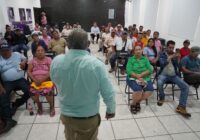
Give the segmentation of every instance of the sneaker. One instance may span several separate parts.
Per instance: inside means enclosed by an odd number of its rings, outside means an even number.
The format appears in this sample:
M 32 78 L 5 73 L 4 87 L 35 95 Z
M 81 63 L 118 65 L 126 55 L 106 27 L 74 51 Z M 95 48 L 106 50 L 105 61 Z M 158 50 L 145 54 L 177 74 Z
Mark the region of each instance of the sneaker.
M 164 99 L 160 99 L 157 103 L 158 106 L 162 106 L 164 102 Z
M 16 112 L 18 107 L 17 106 L 13 104 L 12 107 L 11 113 L 13 117 L 14 116 Z
M 176 112 L 187 118 L 191 117 L 191 114 L 187 112 L 185 107 L 178 106 L 176 109 Z
M 11 119 L 12 120 L 6 121 L 6 125 L 5 126 L 2 130 L 0 134 L 6 133 L 7 132 L 15 126 L 17 125 L 17 122 L 16 121 Z

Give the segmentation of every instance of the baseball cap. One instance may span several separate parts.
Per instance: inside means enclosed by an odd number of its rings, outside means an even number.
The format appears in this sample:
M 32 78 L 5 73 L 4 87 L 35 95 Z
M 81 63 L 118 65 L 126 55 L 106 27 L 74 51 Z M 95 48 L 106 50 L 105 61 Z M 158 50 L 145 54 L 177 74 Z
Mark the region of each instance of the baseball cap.
M 195 52 L 200 53 L 200 47 L 198 46 L 194 46 L 192 47 L 191 48 L 191 52 Z
M 33 37 L 34 36 L 38 36 L 39 35 L 38 32 L 32 32 L 31 36 Z
M 1 40 L 0 43 L 0 50 L 7 50 L 11 49 L 11 48 L 10 44 L 9 46 L 6 40 Z

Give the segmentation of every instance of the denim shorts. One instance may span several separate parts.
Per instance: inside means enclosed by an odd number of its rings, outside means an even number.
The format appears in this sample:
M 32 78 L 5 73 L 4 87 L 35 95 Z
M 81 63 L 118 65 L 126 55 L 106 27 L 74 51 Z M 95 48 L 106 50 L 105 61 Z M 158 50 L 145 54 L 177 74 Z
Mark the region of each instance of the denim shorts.
M 148 83 L 147 84 L 144 88 L 143 86 L 138 84 L 135 80 L 131 80 L 127 79 L 127 84 L 132 90 L 136 92 L 140 91 L 153 92 L 154 91 L 153 84 L 151 80 L 146 82 Z

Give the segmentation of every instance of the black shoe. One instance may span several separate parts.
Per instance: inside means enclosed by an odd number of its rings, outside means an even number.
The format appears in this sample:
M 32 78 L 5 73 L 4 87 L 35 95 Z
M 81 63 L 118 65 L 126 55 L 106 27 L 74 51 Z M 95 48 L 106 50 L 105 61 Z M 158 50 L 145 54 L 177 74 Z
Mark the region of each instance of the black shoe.
M 138 111 L 142 110 L 141 109 L 140 103 L 136 103 L 136 110 Z
M 157 103 L 158 106 L 162 106 L 164 102 L 164 99 L 160 99 Z
M 136 105 L 131 105 L 130 108 L 131 113 L 136 114 L 137 114 L 137 110 Z
M 18 107 L 13 104 L 12 107 L 12 111 L 11 109 L 12 113 L 11 111 L 12 116 L 14 116 L 16 112 Z
M 11 119 L 12 120 L 7 120 L 6 123 L 5 127 L 4 127 L 0 133 L 1 134 L 2 134 L 7 132 L 15 126 L 17 125 L 17 122 L 16 121 Z

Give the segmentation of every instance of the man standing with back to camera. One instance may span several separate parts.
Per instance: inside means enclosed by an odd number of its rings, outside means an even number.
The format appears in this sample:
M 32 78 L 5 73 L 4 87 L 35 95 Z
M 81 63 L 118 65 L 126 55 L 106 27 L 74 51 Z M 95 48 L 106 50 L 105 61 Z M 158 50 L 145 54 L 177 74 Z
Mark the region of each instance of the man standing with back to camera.
M 101 94 L 105 103 L 107 107 L 105 118 L 108 119 L 115 117 L 115 96 L 113 88 L 111 83 L 109 80 L 108 74 L 104 64 L 96 58 L 90 55 L 86 50 L 87 49 L 88 37 L 87 33 L 81 29 L 74 29 L 68 37 L 68 42 L 69 52 L 58 56 L 54 59 L 51 65 L 50 74 L 52 80 L 56 85 L 58 90 L 61 112 L 61 120 L 65 127 L 65 136 L 67 140 L 97 140 L 98 130 L 101 121 L 99 113 L 99 104 L 100 106 L 99 98 L 99 94 Z

